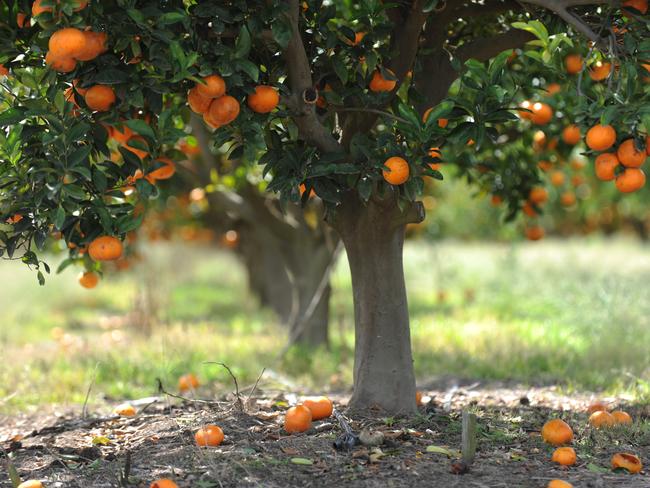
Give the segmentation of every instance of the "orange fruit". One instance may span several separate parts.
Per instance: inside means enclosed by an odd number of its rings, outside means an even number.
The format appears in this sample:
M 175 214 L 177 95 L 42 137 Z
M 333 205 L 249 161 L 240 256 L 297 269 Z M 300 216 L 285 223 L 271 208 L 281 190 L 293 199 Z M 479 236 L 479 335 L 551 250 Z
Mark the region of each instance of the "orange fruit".
M 312 414 L 312 420 L 320 420 L 331 416 L 333 411 L 333 405 L 332 401 L 328 398 L 324 396 L 318 397 L 312 397 L 304 399 L 302 404 L 310 410 Z
M 528 110 L 532 110 L 532 105 L 534 105 L 530 102 L 531 101 L 525 100 L 519 104 L 520 107 L 527 110 L 518 110 L 519 117 L 522 119 L 531 120 L 533 114 L 529 111 Z
M 502 197 L 498 195 L 492 195 L 491 200 L 491 205 L 494 206 L 499 206 L 503 201 Z
M 575 145 L 579 143 L 582 137 L 580 129 L 577 125 L 573 124 L 564 128 L 562 134 L 562 138 L 565 143 L 571 145 Z
M 576 197 L 574 193 L 572 192 L 566 192 L 561 195 L 561 202 L 563 206 L 571 206 L 575 204 L 576 202 Z
M 611 63 L 607 62 L 597 61 L 591 68 L 589 71 L 589 75 L 592 80 L 597 81 L 601 81 L 607 79 L 610 74 L 612 67 Z
M 226 92 L 226 87 L 224 79 L 218 75 L 210 75 L 203 78 L 203 83 L 197 83 L 196 86 L 198 93 L 204 97 L 211 98 L 215 98 L 222 97 Z
M 573 488 L 573 485 L 569 483 L 562 480 L 557 479 L 553 479 L 555 480 L 552 480 L 548 483 L 547 488 Z
M 137 412 L 136 411 L 135 407 L 129 404 L 123 404 L 118 406 L 114 409 L 114 413 L 120 416 L 130 417 L 135 416 Z
M 212 118 L 209 111 L 206 111 L 203 115 L 203 119 L 206 124 L 215 129 L 219 128 L 221 125 L 218 121 Z
M 53 7 L 49 6 L 42 6 L 43 0 L 35 0 L 33 4 L 32 5 L 32 16 L 35 17 L 43 13 L 47 12 L 51 12 L 53 11 Z
M 612 412 L 612 417 L 614 418 L 615 424 L 630 424 L 632 423 L 632 419 L 630 415 L 626 412 L 621 410 L 617 410 Z
M 615 170 L 619 163 L 618 157 L 612 153 L 602 153 L 596 158 L 595 163 L 595 173 L 597 178 L 603 181 L 610 181 L 616 178 Z
M 526 227 L 525 231 L 525 235 L 528 240 L 535 241 L 540 240 L 544 237 L 545 233 L 544 229 L 541 226 L 535 225 L 533 226 Z
M 566 56 L 564 60 L 565 67 L 568 74 L 573 75 L 578 74 L 582 69 L 583 64 L 582 57 L 578 54 L 571 54 Z
M 98 275 L 93 272 L 87 272 L 80 273 L 78 280 L 79 284 L 83 287 L 87 289 L 91 289 L 96 287 L 99 281 Z
M 181 391 L 185 391 L 198 388 L 200 384 L 198 379 L 192 372 L 187 374 L 183 375 L 179 378 L 178 383 L 178 389 Z
M 566 178 L 565 174 L 561 171 L 555 171 L 551 173 L 550 177 L 551 183 L 555 186 L 562 186 L 564 183 Z
M 598 429 L 603 428 L 611 427 L 615 424 L 615 420 L 613 416 L 609 412 L 600 410 L 602 411 L 597 411 L 591 414 L 589 418 L 589 423 L 594 427 Z
M 523 213 L 529 217 L 533 217 L 537 216 L 537 212 L 530 202 L 528 201 L 526 202 L 525 202 L 522 208 Z
M 284 426 L 285 431 L 289 433 L 294 433 L 303 432 L 309 429 L 312 423 L 312 413 L 310 409 L 303 405 L 300 404 L 288 409 L 285 415 Z
M 6 222 L 10 224 L 14 224 L 19 222 L 23 219 L 23 215 L 21 214 L 14 214 L 14 215 L 6 219 Z
M 387 159 L 384 164 L 389 170 L 383 169 L 382 172 L 385 181 L 393 185 L 399 185 L 404 183 L 408 180 L 410 171 L 408 163 L 406 160 L 400 157 L 395 156 Z
M 16 19 L 17 25 L 19 28 L 26 28 L 30 27 L 30 22 L 26 14 L 22 12 L 18 12 L 17 15 Z
M 416 395 L 415 397 L 417 406 L 421 406 L 422 405 L 422 401 L 423 393 L 420 391 L 416 391 Z
M 50 52 L 46 53 L 45 61 L 46 65 L 52 69 L 58 72 L 64 73 L 68 73 L 72 71 L 76 68 L 76 60 L 71 57 L 59 57 L 54 55 Z
M 160 157 L 155 161 L 164 163 L 164 165 L 152 171 L 148 175 L 148 177 L 153 180 L 162 180 L 171 178 L 175 174 L 176 168 L 175 163 L 171 159 L 164 157 Z
M 529 196 L 529 200 L 533 203 L 539 205 L 545 203 L 548 199 L 548 193 L 546 189 L 542 187 L 535 187 L 530 190 Z
M 564 466 L 570 466 L 576 464 L 577 457 L 574 449 L 570 447 L 558 447 L 552 454 L 552 461 Z
M 84 51 L 87 41 L 83 31 L 72 27 L 67 27 L 54 32 L 51 36 L 48 43 L 49 50 L 53 56 L 60 58 L 71 57 L 75 57 Z
M 188 141 L 184 139 L 179 144 L 179 150 L 189 157 L 201 154 L 201 150 L 198 144 L 193 144 Z
M 233 96 L 226 95 L 212 101 L 209 108 L 209 115 L 210 119 L 216 122 L 220 125 L 225 125 L 236 119 L 240 111 L 240 104 Z
M 274 87 L 263 85 L 259 85 L 255 87 L 255 92 L 247 96 L 247 104 L 254 112 L 261 113 L 268 113 L 274 110 L 278 105 L 280 98 L 278 91 Z
M 591 414 L 597 411 L 609 411 L 609 407 L 608 405 L 604 403 L 599 401 L 600 402 L 595 402 L 589 405 L 587 409 L 587 414 Z
M 177 484 L 171 480 L 166 478 L 162 478 L 164 479 L 159 479 L 155 481 L 150 484 L 150 488 L 178 488 Z
M 110 261 L 118 259 L 121 257 L 123 250 L 122 242 L 116 237 L 106 235 L 95 238 L 90 244 L 88 248 L 88 251 L 91 258 L 96 261 Z
M 393 90 L 397 84 L 397 80 L 390 80 L 384 78 L 379 70 L 375 70 L 373 74 L 369 87 L 371 91 L 376 92 L 389 92 Z M 395 74 L 389 70 L 385 70 L 393 75 Z
M 9 75 L 9 71 L 4 65 L 0 64 L 0 77 L 3 76 L 7 76 Z
M 76 0 L 77 7 L 73 9 L 76 12 L 83 10 L 87 5 L 88 4 L 88 0 Z
M 649 134 L 646 138 L 646 152 L 649 156 L 650 154 L 650 136 Z
M 20 483 L 17 488 L 43 488 L 44 485 L 39 481 L 37 480 L 27 480 L 27 481 Z
M 571 166 L 573 170 L 579 171 L 583 169 L 586 165 L 586 164 L 585 160 L 577 158 L 574 158 L 571 162 Z
M 641 169 L 633 168 L 627 168 L 616 177 L 615 185 L 620 192 L 625 193 L 630 193 L 639 190 L 645 185 L 646 179 L 645 173 Z
M 89 61 L 97 57 L 107 51 L 107 34 L 103 32 L 84 31 L 83 34 L 87 40 L 84 48 L 73 57 L 80 61 Z
M 553 116 L 553 110 L 547 103 L 537 102 L 532 105 L 531 109 L 532 111 L 531 120 L 534 124 L 539 125 L 544 125 L 548 124 L 551 120 Z
M 538 162 L 538 166 L 541 170 L 546 172 L 553 168 L 553 164 L 549 161 L 543 160 Z
M 110 86 L 97 84 L 88 89 L 84 97 L 86 103 L 90 109 L 101 112 L 110 110 L 110 109 L 116 101 L 116 96 L 114 90 Z
M 137 156 L 141 159 L 143 159 L 149 155 L 148 151 L 139 148 L 131 145 L 131 141 L 132 142 L 136 141 L 147 147 L 146 141 L 143 137 L 138 135 L 134 135 L 128 139 L 126 144 L 123 147 Z
M 642 14 L 646 14 L 648 10 L 648 0 L 626 0 L 621 4 L 625 7 L 633 8 Z
M 626 470 L 629 472 L 634 474 L 638 473 L 642 470 L 643 466 L 639 458 L 633 454 L 629 453 L 617 453 L 612 456 L 611 463 L 612 469 L 616 469 L 621 468 Z
M 212 98 L 206 97 L 200 94 L 196 86 L 188 91 L 187 97 L 188 103 L 192 111 L 196 113 L 203 114 L 208 110 L 212 102 Z
M 110 133 L 110 137 L 114 139 L 117 142 L 122 145 L 127 144 L 130 138 L 134 136 L 134 132 L 126 125 L 122 125 L 122 129 L 121 131 L 116 127 L 111 127 Z
M 597 124 L 589 129 L 586 135 L 586 143 L 589 148 L 596 151 L 604 151 L 613 146 L 616 141 L 617 134 L 613 127 L 606 125 Z
M 554 95 L 560 92 L 562 89 L 561 85 L 558 83 L 552 83 L 547 86 L 546 92 L 547 91 L 549 95 Z
M 306 185 L 303 183 L 302 182 L 299 186 L 299 191 L 301 196 L 302 198 L 302 196 L 306 190 Z M 309 198 L 316 196 L 316 194 L 312 187 L 311 191 L 310 189 Z
M 552 419 L 545 423 L 541 431 L 542 438 L 545 442 L 555 446 L 570 443 L 573 438 L 573 432 L 571 428 L 567 423 L 560 419 Z
M 197 445 L 202 446 L 218 446 L 223 442 L 224 438 L 224 434 L 222 430 L 219 426 L 213 425 L 207 425 L 196 432 L 194 437 Z
M 620 163 L 627 167 L 637 168 L 643 165 L 647 157 L 645 149 L 637 150 L 634 139 L 628 139 L 621 143 L 617 151 L 617 155 Z

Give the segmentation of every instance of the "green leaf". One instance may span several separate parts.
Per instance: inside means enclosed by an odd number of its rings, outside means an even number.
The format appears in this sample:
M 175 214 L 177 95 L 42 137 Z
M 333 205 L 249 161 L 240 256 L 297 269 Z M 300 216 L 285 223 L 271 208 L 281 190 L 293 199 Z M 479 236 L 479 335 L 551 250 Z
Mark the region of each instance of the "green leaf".
M 344 62 L 341 58 L 337 57 L 333 57 L 332 60 L 333 67 L 336 74 L 344 86 L 348 80 L 348 72 L 346 66 Z
M 96 83 L 109 85 L 114 84 L 118 84 L 127 82 L 129 78 L 128 74 L 122 71 L 115 69 L 107 68 L 99 71 L 95 76 L 94 80 Z
M 529 32 L 536 36 L 546 44 L 548 43 L 549 36 L 548 31 L 542 22 L 534 20 L 527 22 L 516 22 L 512 23 L 512 27 Z
M 251 37 L 249 32 L 245 25 L 242 25 L 238 36 L 235 45 L 235 51 L 234 55 L 239 58 L 247 58 L 251 48 Z
M 244 72 L 255 82 L 257 82 L 259 78 L 259 70 L 257 66 L 253 63 L 247 59 L 237 59 L 234 63 L 236 69 Z
M 446 455 L 450 457 L 459 457 L 461 453 L 458 451 L 454 450 L 441 446 L 434 445 L 430 445 L 426 447 L 426 452 L 430 453 L 434 453 Z
M 357 185 L 357 190 L 359 195 L 363 201 L 367 202 L 372 194 L 372 180 L 369 178 L 362 178 Z
M 427 13 L 429 13 L 435 9 L 438 4 L 439 0 L 429 0 L 425 1 L 423 6 L 422 8 L 422 12 Z
M 55 227 L 59 230 L 61 230 L 64 224 L 66 215 L 65 210 L 61 207 L 63 206 L 59 206 L 56 211 L 54 223 Z
M 286 48 L 292 36 L 292 31 L 291 26 L 288 22 L 284 17 L 277 20 L 272 24 L 271 29 L 273 37 L 280 47 L 284 49 Z
M 156 141 L 156 136 L 152 128 L 148 123 L 143 120 L 139 119 L 131 119 L 124 122 L 127 127 L 137 133 L 153 141 Z
M 70 167 L 76 166 L 87 160 L 88 157 L 93 147 L 89 145 L 85 145 L 78 148 L 69 156 L 67 162 Z M 88 172 L 88 179 L 90 179 L 90 176 Z
M 40 286 L 44 286 L 45 284 L 45 278 L 42 272 L 39 270 L 37 273 L 37 278 Z
M 3 127 L 17 124 L 23 121 L 25 117 L 26 110 L 22 108 L 11 108 L 0 113 L 0 127 Z
M 291 463 L 299 465 L 313 465 L 313 461 L 311 459 L 295 457 L 291 459 Z
M 180 12 L 167 12 L 158 18 L 157 23 L 162 26 L 175 24 L 176 23 L 182 22 L 187 18 L 185 14 Z

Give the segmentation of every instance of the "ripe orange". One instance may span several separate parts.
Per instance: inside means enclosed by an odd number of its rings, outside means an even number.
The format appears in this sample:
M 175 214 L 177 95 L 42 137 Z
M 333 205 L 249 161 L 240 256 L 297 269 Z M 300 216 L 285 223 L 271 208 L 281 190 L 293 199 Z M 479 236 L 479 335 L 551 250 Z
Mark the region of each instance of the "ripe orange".
M 226 87 L 225 82 L 221 76 L 217 75 L 211 75 L 203 78 L 204 83 L 197 83 L 196 86 L 198 93 L 204 97 L 211 98 L 215 98 L 222 97 L 226 92 Z
M 556 479 L 552 480 L 551 480 L 547 486 L 547 488 L 573 488 L 573 485 L 569 483 L 562 480 Z
M 131 143 L 136 141 L 140 143 L 146 147 L 148 147 L 146 141 L 143 137 L 138 135 L 134 135 L 128 139 L 126 143 L 123 147 L 137 156 L 141 159 L 145 158 L 149 155 L 148 151 L 132 146 Z
M 619 425 L 620 424 L 630 424 L 632 423 L 632 419 L 630 415 L 626 412 L 624 411 L 618 410 L 612 412 L 612 417 L 614 418 L 615 424 Z
M 530 202 L 528 201 L 526 202 L 525 202 L 522 208 L 523 213 L 529 217 L 533 217 L 537 216 L 537 212 Z
M 26 14 L 22 12 L 18 12 L 17 15 L 16 19 L 17 25 L 19 28 L 26 28 L 30 27 L 30 20 L 28 19 Z
M 538 162 L 538 166 L 541 170 L 546 172 L 553 168 L 553 164 L 549 161 L 543 160 Z
M 17 488 L 43 488 L 43 484 L 40 481 L 36 480 L 27 480 L 27 481 L 20 483 Z
M 568 74 L 573 75 L 578 74 L 582 69 L 583 64 L 582 57 L 578 54 L 571 54 L 566 57 L 564 61 L 566 70 Z
M 310 409 L 303 405 L 299 404 L 287 410 L 285 415 L 284 426 L 285 431 L 289 433 L 294 433 L 303 432 L 309 429 L 312 423 L 312 413 Z
M 571 428 L 567 423 L 560 419 L 553 419 L 546 422 L 541 431 L 542 440 L 552 445 L 557 446 L 571 442 L 573 438 L 573 432 Z
M 533 105 L 530 101 L 526 100 L 525 100 L 518 105 L 523 109 L 528 109 L 526 110 L 518 110 L 519 118 L 528 120 L 532 119 L 532 115 L 534 115 L 528 110 L 532 110 L 532 105 Z
M 564 184 L 566 176 L 565 175 L 562 171 L 555 171 L 551 173 L 550 177 L 551 183 L 555 186 L 561 186 Z
M 90 289 L 95 288 L 99 281 L 98 275 L 92 272 L 84 272 L 79 275 L 78 281 L 80 285 L 85 288 Z
M 606 404 L 602 402 L 598 401 L 593 403 L 588 406 L 587 411 L 588 414 L 591 414 L 597 411 L 609 411 L 609 406 Z
M 634 139 L 628 139 L 621 143 L 617 151 L 617 155 L 620 163 L 627 167 L 637 168 L 643 165 L 647 157 L 646 151 L 643 149 L 639 150 L 636 148 Z
M 531 189 L 529 196 L 529 200 L 533 203 L 539 205 L 545 203 L 548 199 L 548 193 L 546 189 L 542 187 L 535 187 Z
M 164 479 L 159 479 L 151 483 L 150 488 L 178 488 L 177 484 L 171 480 L 166 478 L 162 478 Z
M 621 4 L 625 7 L 633 8 L 642 14 L 646 14 L 648 10 L 648 0 L 626 0 Z
M 533 135 L 533 148 L 538 152 L 543 150 L 546 144 L 547 140 L 547 138 L 545 132 L 541 130 L 537 130 Z
M 183 392 L 189 390 L 198 388 L 200 384 L 198 378 L 193 373 L 190 373 L 183 375 L 179 378 L 178 383 L 178 389 Z
M 103 32 L 84 31 L 83 34 L 86 39 L 85 47 L 73 57 L 80 61 L 89 61 L 97 57 L 107 51 L 107 34 Z
M 586 143 L 589 148 L 596 151 L 604 151 L 610 148 L 616 141 L 617 134 L 613 127 L 609 125 L 605 125 L 597 124 L 589 129 L 586 135 Z
M 603 181 L 610 181 L 615 179 L 616 177 L 615 171 L 617 166 L 619 165 L 619 161 L 616 155 L 612 153 L 602 153 L 596 158 L 595 163 L 595 173 L 597 178 Z
M 10 224 L 14 224 L 19 222 L 23 219 L 23 215 L 18 213 L 6 219 L 6 222 Z
M 221 124 L 211 116 L 209 110 L 203 114 L 203 119 L 206 124 L 215 129 L 220 128 Z
M 538 225 L 534 225 L 532 226 L 526 227 L 525 232 L 526 237 L 528 240 L 535 241 L 540 240 L 544 237 L 545 233 L 544 229 Z
M 393 90 L 397 84 L 397 80 L 390 80 L 384 78 L 379 70 L 376 70 L 373 74 L 369 87 L 371 91 L 376 92 L 389 92 Z M 387 70 L 392 75 L 394 75 L 393 71 Z
M 186 140 L 182 140 L 179 144 L 179 150 L 189 157 L 198 155 L 202 152 L 198 144 L 192 143 Z
M 192 111 L 196 113 L 203 114 L 208 110 L 212 102 L 212 98 L 206 97 L 200 94 L 196 86 L 188 91 L 187 97 L 188 103 Z
M 553 116 L 553 110 L 547 103 L 537 102 L 532 105 L 531 109 L 532 111 L 531 120 L 534 124 L 539 125 L 544 125 L 548 124 L 551 120 Z
M 122 145 L 126 144 L 130 138 L 134 136 L 134 132 L 126 125 L 122 125 L 122 132 L 116 127 L 110 127 L 110 137 L 114 139 L 117 142 Z
M 312 415 L 312 420 L 318 420 L 332 416 L 333 408 L 333 404 L 331 400 L 324 396 L 320 397 L 315 397 L 307 398 L 303 401 L 303 405 L 311 411 Z
M 209 111 L 209 117 L 220 125 L 225 125 L 236 119 L 240 111 L 240 104 L 233 96 L 226 95 L 216 99 L 210 104 Z
M 176 168 L 175 163 L 171 159 L 164 157 L 160 157 L 155 161 L 164 163 L 164 165 L 152 171 L 148 175 L 148 177 L 153 180 L 162 180 L 171 178 L 175 174 Z
M 86 37 L 82 31 L 78 29 L 70 27 L 67 27 L 54 32 L 50 38 L 48 44 L 49 50 L 53 56 L 60 58 L 71 57 L 75 57 L 84 51 L 87 41 Z
M 626 470 L 629 472 L 634 474 L 638 473 L 642 470 L 643 466 L 639 458 L 633 454 L 629 453 L 617 453 L 612 456 L 611 463 L 612 469 L 616 469 L 621 468 Z
M 492 195 L 491 200 L 491 205 L 494 206 L 499 206 L 503 201 L 502 197 L 498 195 Z
M 423 393 L 421 391 L 417 390 L 415 395 L 416 403 L 417 406 L 421 406 L 422 404 Z
M 611 427 L 615 424 L 615 420 L 613 416 L 609 412 L 605 411 L 596 411 L 590 415 L 589 419 L 589 423 L 594 427 L 598 429 L 603 428 Z
M 570 447 L 559 447 L 553 452 L 551 460 L 564 466 L 570 466 L 576 464 L 577 457 L 574 449 Z
M 586 161 L 583 159 L 578 158 L 574 158 L 571 162 L 571 166 L 573 170 L 579 171 L 583 169 L 586 165 Z
M 92 110 L 101 112 L 110 110 L 110 109 L 116 101 L 116 96 L 114 91 L 110 86 L 97 84 L 89 88 L 84 97 L 87 105 Z
M 438 147 L 432 147 L 429 151 L 429 156 L 433 158 L 436 158 L 441 159 L 442 157 L 440 150 Z M 440 170 L 442 161 L 435 163 L 429 163 L 429 167 L 433 170 L 437 170 L 436 171 Z
M 219 426 L 213 425 L 207 425 L 196 432 L 194 437 L 197 445 L 202 446 L 218 446 L 223 442 L 224 438 L 224 434 L 222 430 Z
M 571 145 L 575 145 L 579 143 L 582 137 L 580 129 L 577 125 L 573 124 L 564 128 L 562 134 L 562 138 L 565 143 Z
M 645 185 L 646 179 L 645 173 L 641 169 L 633 168 L 627 168 L 616 177 L 615 185 L 620 192 L 625 193 L 630 193 L 639 190 Z
M 563 206 L 567 206 L 568 207 L 574 205 L 576 202 L 576 197 L 574 193 L 572 192 L 566 192 L 561 195 L 561 202 Z
M 91 258 L 96 261 L 110 261 L 118 259 L 121 257 L 123 250 L 122 242 L 116 237 L 104 235 L 96 238 L 89 244 L 88 251 Z
M 32 6 L 32 16 L 35 17 L 43 13 L 47 12 L 51 12 L 53 11 L 53 7 L 49 6 L 42 6 L 43 0 L 35 0 L 35 1 Z
M 306 185 L 303 183 L 302 182 L 299 186 L 299 191 L 301 196 L 302 198 L 302 196 L 306 190 Z M 310 190 L 309 197 L 310 198 L 316 196 L 316 194 L 313 188 Z
M 9 75 L 9 71 L 4 65 L 0 64 L 0 77 L 7 76 Z
M 612 69 L 611 63 L 607 62 L 597 61 L 592 67 L 589 71 L 589 75 L 592 80 L 596 81 L 600 81 L 604 80 L 608 78 Z
M 135 407 L 129 404 L 123 404 L 118 406 L 114 409 L 114 413 L 120 416 L 130 417 L 135 416 L 137 412 L 136 411 Z
M 274 87 L 263 85 L 259 85 L 255 87 L 255 92 L 247 96 L 247 104 L 254 112 L 261 113 L 268 113 L 274 110 L 278 105 L 280 98 L 278 91 Z
M 560 92 L 562 89 L 561 85 L 558 83 L 552 83 L 547 86 L 546 90 L 549 95 L 554 95 Z
M 387 159 L 384 163 L 388 170 L 384 169 L 382 172 L 385 181 L 393 185 L 399 185 L 404 183 L 408 180 L 410 171 L 408 163 L 406 160 L 400 157 L 395 156 Z
M 72 71 L 76 68 L 76 61 L 71 57 L 61 57 L 53 55 L 50 51 L 46 54 L 45 61 L 46 65 L 52 69 L 58 72 L 64 73 L 68 73 Z

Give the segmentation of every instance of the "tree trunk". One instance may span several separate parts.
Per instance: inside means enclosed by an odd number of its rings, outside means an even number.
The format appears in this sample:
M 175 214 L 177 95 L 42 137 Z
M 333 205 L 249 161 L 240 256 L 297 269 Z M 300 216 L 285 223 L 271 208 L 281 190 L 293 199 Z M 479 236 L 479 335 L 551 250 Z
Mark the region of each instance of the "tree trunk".
M 339 232 L 345 246 L 351 271 L 355 314 L 355 346 L 354 391 L 349 405 L 353 409 L 363 410 L 379 407 L 389 414 L 409 414 L 416 411 L 415 384 L 410 338 L 409 320 L 402 255 L 406 222 L 423 220 L 423 211 L 420 204 L 415 204 L 405 212 L 399 210 L 395 196 L 391 195 L 383 200 L 373 199 L 366 206 L 354 195 L 348 195 L 341 204 L 332 220 L 333 227 Z

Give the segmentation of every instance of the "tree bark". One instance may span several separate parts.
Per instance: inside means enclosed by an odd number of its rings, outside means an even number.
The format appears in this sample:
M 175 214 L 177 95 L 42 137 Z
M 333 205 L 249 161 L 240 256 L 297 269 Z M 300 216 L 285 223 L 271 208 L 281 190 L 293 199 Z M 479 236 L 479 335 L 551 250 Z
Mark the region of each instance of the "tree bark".
M 351 271 L 355 316 L 355 347 L 354 390 L 349 406 L 355 410 L 366 410 L 378 407 L 389 414 L 410 414 L 416 411 L 415 382 L 410 337 L 409 318 L 402 256 L 405 228 L 407 222 L 424 218 L 421 205 L 415 203 L 412 209 L 402 212 L 398 207 L 394 194 L 383 200 L 375 199 L 364 205 L 355 195 L 349 194 L 343 201 L 332 220 L 332 224 L 339 233 L 345 246 Z M 410 217 L 413 209 L 418 216 Z

